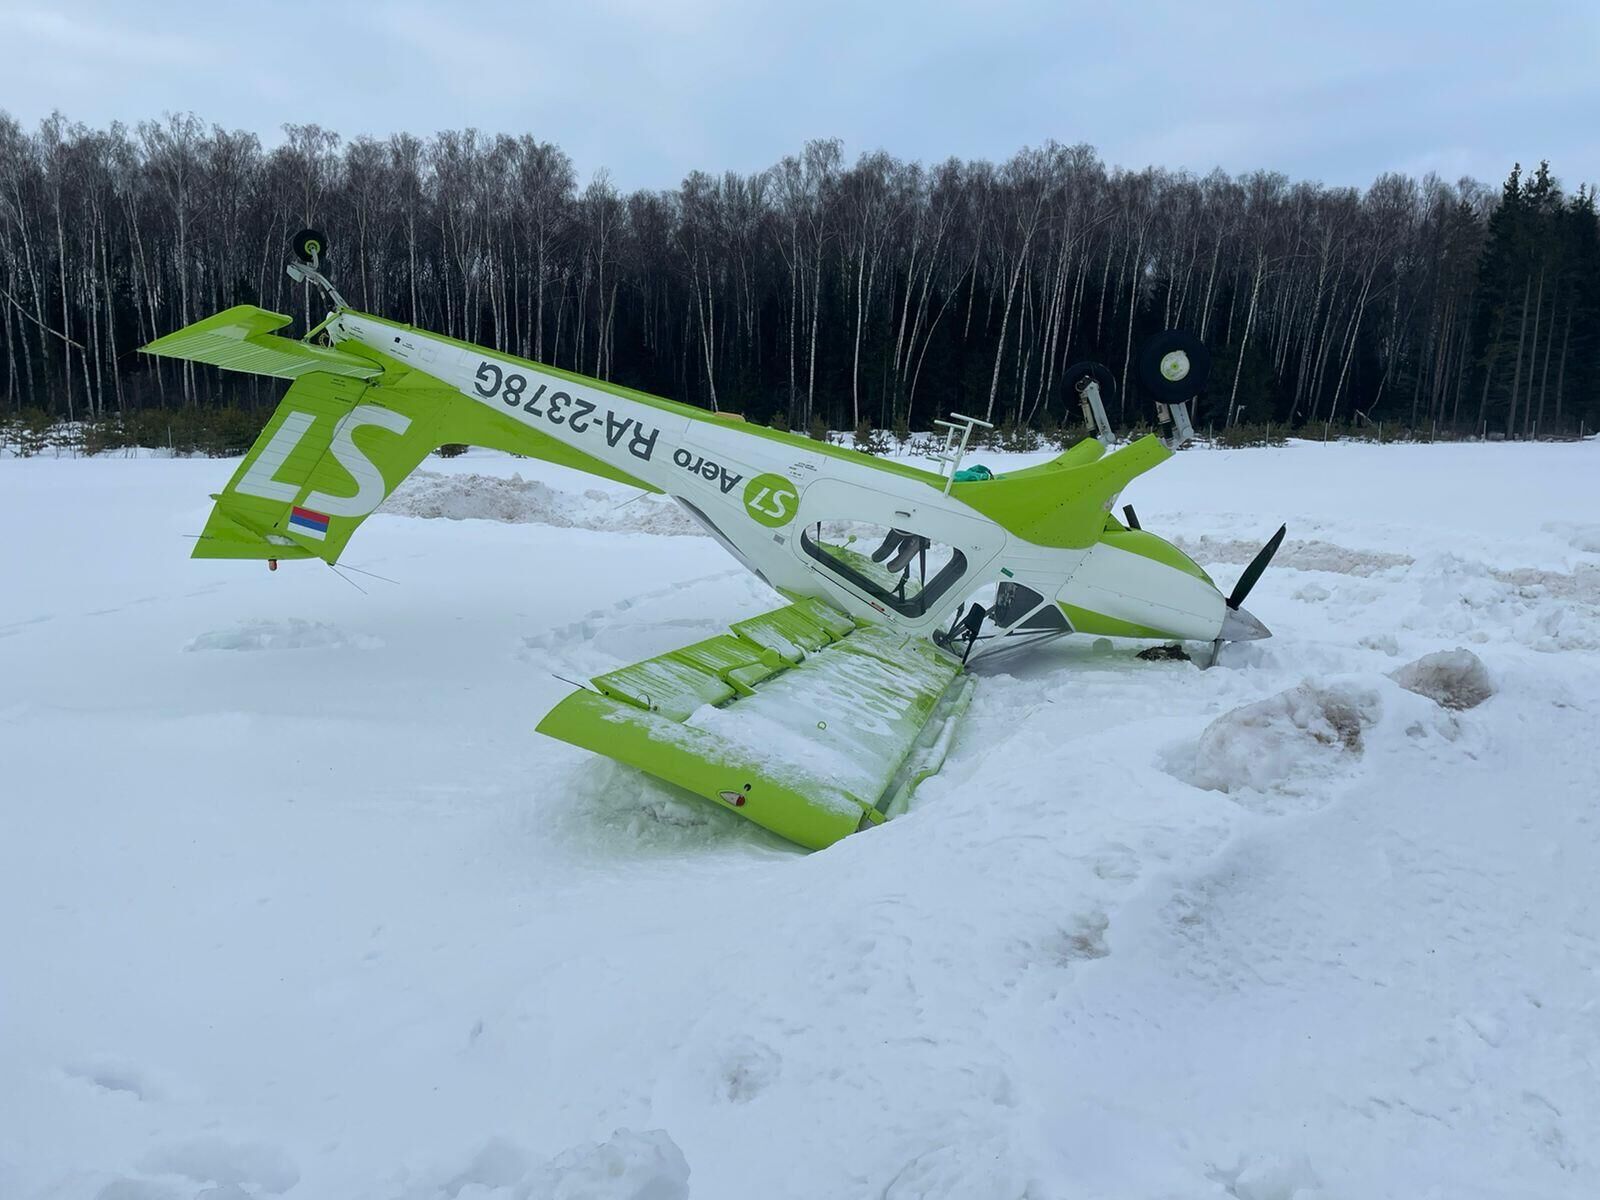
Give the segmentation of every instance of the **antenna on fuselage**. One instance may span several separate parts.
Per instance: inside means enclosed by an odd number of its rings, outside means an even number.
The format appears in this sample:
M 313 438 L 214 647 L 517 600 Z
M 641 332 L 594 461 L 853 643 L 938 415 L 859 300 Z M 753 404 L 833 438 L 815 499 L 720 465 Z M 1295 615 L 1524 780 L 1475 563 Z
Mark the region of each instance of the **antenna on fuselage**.
M 974 428 L 994 429 L 994 425 L 988 421 L 952 412 L 950 421 L 935 419 L 934 424 L 946 430 L 946 440 L 940 451 L 927 456 L 930 460 L 941 464 L 941 473 L 945 475 L 944 495 L 949 494 L 962 460 L 968 447 Z

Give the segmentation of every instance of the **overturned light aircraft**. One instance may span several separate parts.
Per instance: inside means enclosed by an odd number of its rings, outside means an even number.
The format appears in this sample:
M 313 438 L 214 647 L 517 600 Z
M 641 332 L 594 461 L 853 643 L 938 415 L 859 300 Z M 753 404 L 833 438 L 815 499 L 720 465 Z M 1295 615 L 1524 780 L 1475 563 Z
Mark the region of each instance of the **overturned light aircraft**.
M 1205 348 L 1182 333 L 1160 334 L 1141 351 L 1139 379 L 1157 401 L 1158 431 L 1117 449 L 1103 401 L 1112 381 L 1104 368 L 1084 363 L 1067 375 L 1095 432 L 1051 462 L 995 475 L 961 464 L 979 419 L 953 416 L 933 471 L 752 424 L 354 311 L 322 273 L 327 239 L 310 230 L 295 237 L 289 275 L 320 288 L 333 310 L 300 340 L 278 334 L 292 318 L 243 304 L 151 342 L 144 351 L 294 382 L 222 493 L 193 549 L 194 557 L 337 562 L 360 523 L 439 445 L 459 442 L 537 457 L 676 499 L 730 552 L 789 602 L 782 608 L 735 623 L 728 632 L 604 674 L 560 701 L 538 724 L 537 731 L 618 760 L 732 810 L 804 847 L 820 848 L 902 813 L 914 788 L 940 767 L 973 685 L 968 665 L 1074 633 L 1148 639 L 1224 642 L 1270 636 L 1241 605 L 1284 537 L 1280 527 L 1227 596 L 1181 550 L 1112 511 L 1124 487 L 1193 437 L 1188 404 L 1205 384 Z

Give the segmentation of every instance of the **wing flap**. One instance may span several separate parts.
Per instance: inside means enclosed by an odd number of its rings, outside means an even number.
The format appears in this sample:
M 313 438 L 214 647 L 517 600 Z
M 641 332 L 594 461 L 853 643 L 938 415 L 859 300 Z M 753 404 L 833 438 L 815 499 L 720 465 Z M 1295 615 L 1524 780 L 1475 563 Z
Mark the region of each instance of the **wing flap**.
M 820 650 L 854 629 L 853 620 L 819 600 L 806 599 L 783 608 L 735 623 L 731 627 L 737 636 L 764 649 L 772 651 L 791 664 L 800 662 L 806 654 Z

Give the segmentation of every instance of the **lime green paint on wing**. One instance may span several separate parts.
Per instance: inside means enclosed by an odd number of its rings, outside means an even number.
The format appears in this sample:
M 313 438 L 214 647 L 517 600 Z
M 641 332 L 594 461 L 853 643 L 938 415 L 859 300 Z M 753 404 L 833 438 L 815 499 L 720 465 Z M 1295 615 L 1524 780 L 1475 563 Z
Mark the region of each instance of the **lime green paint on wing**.
M 814 598 L 740 622 L 732 631 L 607 673 L 560 702 L 538 725 L 539 732 L 616 759 L 717 803 L 803 846 L 817 849 L 882 818 L 937 768 L 950 742 L 943 734 L 944 698 L 960 674 L 960 663 L 925 642 L 865 626 Z M 771 743 L 775 729 L 799 733 L 808 749 L 796 756 Z
M 537 732 L 615 759 L 731 810 L 807 849 L 823 849 L 858 829 L 868 809 L 823 781 L 807 780 L 798 788 L 792 779 L 778 778 L 752 750 L 708 731 L 679 723 L 671 717 L 581 689 L 562 700 L 538 725 Z

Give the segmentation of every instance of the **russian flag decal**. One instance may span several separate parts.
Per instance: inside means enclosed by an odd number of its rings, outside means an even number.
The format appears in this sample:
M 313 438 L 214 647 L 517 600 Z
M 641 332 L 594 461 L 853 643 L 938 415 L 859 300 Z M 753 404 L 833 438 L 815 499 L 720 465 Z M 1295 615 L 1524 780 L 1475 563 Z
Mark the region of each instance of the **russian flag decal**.
M 322 513 L 296 506 L 292 508 L 288 523 L 289 530 L 299 535 L 320 540 L 325 538 L 328 530 L 330 517 Z

